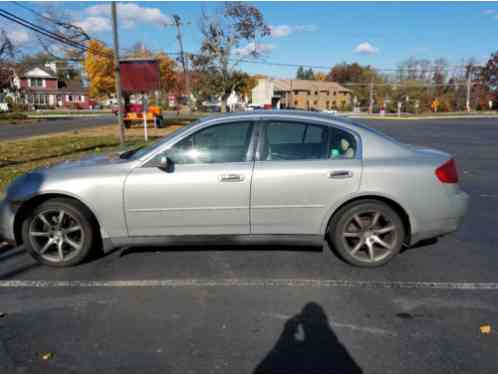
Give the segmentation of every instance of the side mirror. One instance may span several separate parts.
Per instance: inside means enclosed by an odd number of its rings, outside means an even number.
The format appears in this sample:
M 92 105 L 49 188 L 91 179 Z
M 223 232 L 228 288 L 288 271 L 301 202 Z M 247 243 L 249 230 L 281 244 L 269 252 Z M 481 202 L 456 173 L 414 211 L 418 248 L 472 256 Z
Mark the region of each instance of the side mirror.
M 168 157 L 163 155 L 164 156 L 161 156 L 158 164 L 158 168 L 168 173 L 170 173 L 174 171 L 174 164 L 172 160 Z

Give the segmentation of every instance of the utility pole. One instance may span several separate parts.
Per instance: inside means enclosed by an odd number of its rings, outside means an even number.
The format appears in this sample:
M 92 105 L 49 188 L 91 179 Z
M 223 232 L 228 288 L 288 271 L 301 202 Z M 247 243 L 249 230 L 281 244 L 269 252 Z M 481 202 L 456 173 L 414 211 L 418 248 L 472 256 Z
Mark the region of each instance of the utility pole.
M 373 112 L 374 96 L 373 98 L 374 90 L 374 83 L 372 79 L 369 86 L 369 106 L 368 110 L 371 115 Z
M 125 134 L 124 135 L 123 112 L 123 104 L 122 95 L 120 74 L 119 57 L 119 50 L 118 37 L 117 26 L 116 1 L 111 1 L 112 23 L 113 38 L 114 58 L 115 80 L 116 99 L 117 98 L 119 108 L 118 113 L 119 137 L 121 146 L 124 146 Z
M 182 39 L 181 28 L 182 23 L 180 18 L 181 17 L 175 14 L 173 17 L 175 24 L 177 32 L 177 38 L 179 46 L 180 52 L 180 58 L 183 69 L 184 75 L 185 89 L 187 97 L 187 103 L 190 110 L 190 77 L 188 73 L 188 61 L 186 61 L 184 52 Z
M 472 68 L 473 67 L 469 66 L 467 75 L 466 90 L 466 111 L 469 112 L 471 111 L 470 104 L 470 98 L 472 82 Z

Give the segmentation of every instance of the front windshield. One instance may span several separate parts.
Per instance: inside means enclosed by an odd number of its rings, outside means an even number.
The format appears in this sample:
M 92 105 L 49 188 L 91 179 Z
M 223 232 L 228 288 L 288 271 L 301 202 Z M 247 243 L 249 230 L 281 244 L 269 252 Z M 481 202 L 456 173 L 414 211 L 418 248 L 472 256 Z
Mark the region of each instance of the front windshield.
M 155 142 L 145 147 L 141 147 L 131 154 L 128 159 L 131 160 L 137 160 L 150 153 L 160 148 L 161 146 L 172 138 L 182 133 L 190 128 L 195 125 L 199 123 L 199 121 L 196 121 L 188 125 L 180 128 L 176 130 L 161 138 Z

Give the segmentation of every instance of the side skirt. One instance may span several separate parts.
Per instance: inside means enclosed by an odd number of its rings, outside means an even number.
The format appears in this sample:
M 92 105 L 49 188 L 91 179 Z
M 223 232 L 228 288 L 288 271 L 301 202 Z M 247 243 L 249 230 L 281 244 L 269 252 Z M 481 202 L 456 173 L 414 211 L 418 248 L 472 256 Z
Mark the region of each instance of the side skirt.
M 210 245 L 268 245 L 305 246 L 323 246 L 324 238 L 319 235 L 199 235 L 195 236 L 191 235 L 181 235 L 177 236 L 157 236 L 135 237 L 125 237 L 109 238 L 104 241 L 104 250 L 107 251 L 113 248 L 129 246 L 178 246 L 191 245 L 195 246 Z

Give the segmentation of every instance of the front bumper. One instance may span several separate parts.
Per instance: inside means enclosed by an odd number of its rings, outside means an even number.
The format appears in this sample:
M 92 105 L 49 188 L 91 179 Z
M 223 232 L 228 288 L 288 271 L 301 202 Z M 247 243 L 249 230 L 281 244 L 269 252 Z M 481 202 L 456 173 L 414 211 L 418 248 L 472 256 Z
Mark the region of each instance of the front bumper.
M 14 227 L 15 212 L 13 211 L 12 207 L 9 202 L 4 200 L 5 201 L 0 201 L 0 242 L 5 241 L 11 243 L 15 242 Z

